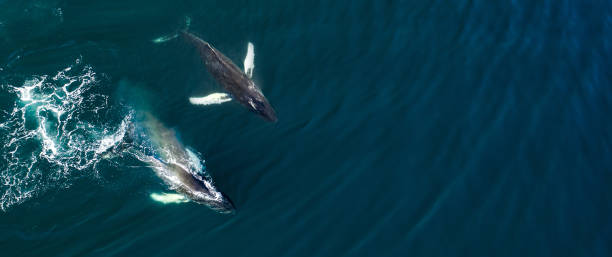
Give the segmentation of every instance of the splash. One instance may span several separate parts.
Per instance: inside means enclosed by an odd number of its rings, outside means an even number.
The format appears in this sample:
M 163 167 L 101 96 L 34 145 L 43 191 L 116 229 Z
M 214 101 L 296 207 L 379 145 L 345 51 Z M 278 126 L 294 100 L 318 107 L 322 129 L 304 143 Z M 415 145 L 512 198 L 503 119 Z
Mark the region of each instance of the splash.
M 114 133 L 103 138 L 99 141 L 98 148 L 95 150 L 95 154 L 98 155 L 102 154 L 108 151 L 108 150 L 122 142 L 126 134 L 129 127 L 130 121 L 132 116 L 131 114 L 126 116 L 126 118 L 122 121 L 118 130 Z
M 78 59 L 71 65 L 61 70 L 54 75 L 34 75 L 14 84 L 3 85 L 0 93 L 13 99 L 12 110 L 2 110 L 5 114 L 0 116 L 0 141 L 7 142 L 0 152 L 0 209 L 4 211 L 51 188 L 68 188 L 75 178 L 96 172 L 95 165 L 99 161 L 102 149 L 108 148 L 120 141 L 126 130 L 122 126 L 116 130 L 111 116 L 118 111 L 109 106 L 109 96 L 100 93 L 101 84 L 92 67 L 82 64 L 82 59 Z M 129 115 L 124 120 L 123 125 L 129 119 Z

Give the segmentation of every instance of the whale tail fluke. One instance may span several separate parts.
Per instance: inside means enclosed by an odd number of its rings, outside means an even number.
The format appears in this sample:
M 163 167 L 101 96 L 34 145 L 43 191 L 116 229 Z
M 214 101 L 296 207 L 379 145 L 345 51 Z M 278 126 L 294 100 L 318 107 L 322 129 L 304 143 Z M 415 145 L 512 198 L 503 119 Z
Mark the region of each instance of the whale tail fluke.
M 185 24 L 184 22 L 185 27 L 181 30 L 184 31 L 188 31 L 190 27 L 191 23 L 191 18 L 189 16 L 185 16 L 184 19 Z
M 152 42 L 156 44 L 159 44 L 167 42 L 176 38 L 179 36 L 180 32 L 184 32 L 188 31 L 191 23 L 191 19 L 189 16 L 185 16 L 184 23 L 184 27 L 179 29 L 175 32 L 172 34 L 166 35 L 153 39 Z
M 178 34 L 176 33 L 170 35 L 166 35 L 153 39 L 152 42 L 156 44 L 164 43 L 173 39 L 177 38 L 178 36 Z

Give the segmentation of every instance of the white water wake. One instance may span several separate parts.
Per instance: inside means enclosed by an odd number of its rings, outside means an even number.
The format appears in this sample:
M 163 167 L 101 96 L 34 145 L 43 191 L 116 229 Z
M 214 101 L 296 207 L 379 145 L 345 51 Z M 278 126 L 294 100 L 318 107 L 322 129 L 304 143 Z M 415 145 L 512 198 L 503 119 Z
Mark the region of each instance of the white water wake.
M 102 86 L 98 81 L 98 77 L 92 67 L 82 64 L 79 58 L 75 63 L 51 76 L 47 75 L 36 75 L 28 77 L 21 82 L 1 85 L 0 94 L 13 100 L 12 110 L 0 110 L 0 140 L 6 144 L 0 151 L 0 210 L 5 210 L 51 188 L 69 187 L 74 179 L 95 172 L 95 166 L 100 159 L 100 153 L 118 143 L 125 133 L 125 121 L 118 129 L 110 122 L 113 111 L 109 104 L 109 99 L 107 95 L 99 93 Z

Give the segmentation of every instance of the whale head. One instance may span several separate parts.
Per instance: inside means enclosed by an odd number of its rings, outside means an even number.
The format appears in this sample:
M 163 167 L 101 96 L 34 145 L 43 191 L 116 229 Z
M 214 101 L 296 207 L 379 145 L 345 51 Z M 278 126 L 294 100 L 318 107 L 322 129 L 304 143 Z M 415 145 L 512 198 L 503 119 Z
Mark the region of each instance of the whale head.
M 236 209 L 233 203 L 228 196 L 221 192 L 217 191 L 217 189 L 211 186 L 210 187 L 204 186 L 202 189 L 197 191 L 198 192 L 187 193 L 190 199 L 200 204 L 202 204 L 217 212 L 225 214 L 235 214 Z
M 185 195 L 191 200 L 200 204 L 202 204 L 220 213 L 230 214 L 235 212 L 235 207 L 232 201 L 224 194 L 215 188 L 210 180 L 202 176 L 192 174 L 182 167 L 175 164 L 167 164 L 165 169 L 171 173 L 164 176 L 169 184 Z
M 210 208 L 220 213 L 229 214 L 234 214 L 236 210 L 236 209 L 232 201 L 225 194 L 221 193 L 221 197 L 220 199 L 210 200 L 206 200 L 206 199 L 196 201 L 199 203 L 207 205 Z
M 249 109 L 254 112 L 261 116 L 265 119 L 271 122 L 276 122 L 279 120 L 278 119 L 275 112 L 273 108 L 263 95 L 264 94 L 258 93 L 260 94 L 257 94 L 253 97 L 249 97 L 247 101 Z

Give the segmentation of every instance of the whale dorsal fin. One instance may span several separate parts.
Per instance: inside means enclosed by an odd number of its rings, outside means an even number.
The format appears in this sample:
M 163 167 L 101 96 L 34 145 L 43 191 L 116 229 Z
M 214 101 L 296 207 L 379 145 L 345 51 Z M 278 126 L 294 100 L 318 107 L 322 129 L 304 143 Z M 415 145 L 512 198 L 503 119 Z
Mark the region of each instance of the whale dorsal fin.
M 247 49 L 247 53 L 244 60 L 244 71 L 246 75 L 250 78 L 252 78 L 252 75 L 254 67 L 254 47 L 252 43 L 250 42 L 248 42 Z

